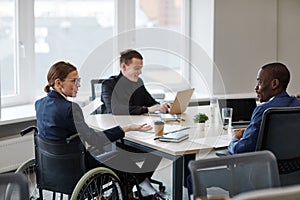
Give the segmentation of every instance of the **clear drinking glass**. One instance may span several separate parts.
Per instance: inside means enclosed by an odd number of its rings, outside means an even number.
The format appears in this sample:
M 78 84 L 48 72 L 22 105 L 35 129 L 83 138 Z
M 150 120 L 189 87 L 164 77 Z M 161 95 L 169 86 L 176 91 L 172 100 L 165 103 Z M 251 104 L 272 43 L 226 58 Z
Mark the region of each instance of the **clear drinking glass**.
M 231 133 L 232 124 L 232 120 L 233 108 L 225 107 L 227 108 L 222 108 L 222 116 L 223 124 L 224 128 L 228 130 L 228 133 Z

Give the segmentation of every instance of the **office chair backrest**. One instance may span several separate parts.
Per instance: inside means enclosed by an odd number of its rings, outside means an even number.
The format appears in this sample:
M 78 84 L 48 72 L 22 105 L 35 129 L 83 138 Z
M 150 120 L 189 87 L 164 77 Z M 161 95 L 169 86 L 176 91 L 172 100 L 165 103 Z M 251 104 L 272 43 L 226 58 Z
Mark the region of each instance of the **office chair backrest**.
M 42 138 L 37 133 L 34 137 L 35 145 L 35 153 L 37 168 L 37 182 L 38 188 L 62 193 L 67 194 L 71 194 L 76 184 L 82 176 L 86 171 L 85 162 L 85 148 L 81 141 L 79 137 L 68 142 L 64 141 L 53 141 Z
M 0 199 L 7 199 L 8 198 L 12 200 L 29 200 L 29 198 L 28 181 L 25 175 L 21 173 L 6 173 L 4 174 L 0 174 Z M 9 196 L 5 196 L 7 186 L 9 186 L 11 190 L 10 189 L 11 192 Z
M 101 86 L 103 82 L 106 79 L 92 79 L 91 82 L 91 87 L 92 95 L 91 99 L 92 101 L 97 98 L 100 98 L 102 89 L 102 86 Z M 97 109 L 94 113 L 97 114 L 101 114 L 101 107 Z
M 91 82 L 92 98 L 93 101 L 96 97 L 100 97 L 101 93 L 101 85 L 105 79 L 92 79 Z
M 300 185 L 295 185 L 291 186 L 288 186 L 275 188 L 265 189 L 253 191 L 242 193 L 238 195 L 231 199 L 232 200 L 299 200 L 300 198 Z
M 278 167 L 281 183 L 283 185 L 300 184 L 300 153 L 299 149 L 300 145 L 300 129 L 299 125 L 300 119 L 300 107 L 282 107 L 280 108 L 272 108 L 268 109 L 264 112 L 259 133 L 258 138 L 256 149 L 257 151 L 262 150 L 268 150 L 272 152 L 277 159 Z
M 195 198 L 202 198 L 206 199 L 208 197 L 219 197 L 224 196 L 231 197 L 243 192 L 260 189 L 275 187 L 280 185 L 276 160 L 273 154 L 268 151 L 256 152 L 246 153 L 208 159 L 204 159 L 192 161 L 189 164 L 189 168 L 191 173 L 193 188 L 193 194 Z

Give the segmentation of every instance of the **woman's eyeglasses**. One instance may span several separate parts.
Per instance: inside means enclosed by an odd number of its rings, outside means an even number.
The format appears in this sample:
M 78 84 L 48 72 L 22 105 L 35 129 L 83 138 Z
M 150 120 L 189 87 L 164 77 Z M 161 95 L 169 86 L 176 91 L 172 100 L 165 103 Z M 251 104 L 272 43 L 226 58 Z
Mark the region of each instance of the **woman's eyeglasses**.
M 79 84 L 81 80 L 81 78 L 79 76 L 78 78 L 70 79 L 63 79 L 66 80 L 70 80 L 75 84 Z

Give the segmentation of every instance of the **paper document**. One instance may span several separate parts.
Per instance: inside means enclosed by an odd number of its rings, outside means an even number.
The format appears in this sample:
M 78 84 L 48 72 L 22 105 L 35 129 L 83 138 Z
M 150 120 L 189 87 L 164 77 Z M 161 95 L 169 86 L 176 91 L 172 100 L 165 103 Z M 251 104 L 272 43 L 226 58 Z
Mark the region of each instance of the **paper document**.
M 91 114 L 92 113 L 103 104 L 100 99 L 101 98 L 97 98 L 95 99 L 87 105 L 82 108 L 82 110 L 84 117 L 85 117 Z
M 202 138 L 200 138 L 192 140 L 190 141 L 197 143 L 213 147 L 214 148 L 216 148 L 227 147 L 231 141 L 232 138 L 230 136 L 226 135 L 221 135 L 219 136 L 214 136 Z

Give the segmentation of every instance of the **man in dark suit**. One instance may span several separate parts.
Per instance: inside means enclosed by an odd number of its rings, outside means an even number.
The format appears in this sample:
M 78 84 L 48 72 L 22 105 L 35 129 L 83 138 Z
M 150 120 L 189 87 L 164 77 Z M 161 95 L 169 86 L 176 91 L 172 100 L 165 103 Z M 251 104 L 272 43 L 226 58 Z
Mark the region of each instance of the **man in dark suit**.
M 232 154 L 254 151 L 256 146 L 258 135 L 263 114 L 265 110 L 271 107 L 295 107 L 300 106 L 300 100 L 294 96 L 290 96 L 286 91 L 290 80 L 290 73 L 288 69 L 284 64 L 280 63 L 270 63 L 262 66 L 258 73 L 257 78 L 257 84 L 255 88 L 256 93 L 259 100 L 262 104 L 256 107 L 252 114 L 251 121 L 249 125 L 246 129 L 238 129 L 234 131 L 234 137 L 232 141 L 229 146 L 229 152 Z
M 290 80 L 290 73 L 288 69 L 285 65 L 281 63 L 276 62 L 274 63 L 270 63 L 262 66 L 257 75 L 257 84 L 255 87 L 255 91 L 259 100 L 262 103 L 256 107 L 252 114 L 251 120 L 249 125 L 247 128 L 239 129 L 234 130 L 234 136 L 228 148 L 230 154 L 234 154 L 254 151 L 256 146 L 259 131 L 262 119 L 263 114 L 265 110 L 271 107 L 295 107 L 300 106 L 300 100 L 294 96 L 290 96 L 286 91 Z M 189 196 L 192 195 L 192 188 L 191 175 L 187 179 L 187 184 Z

